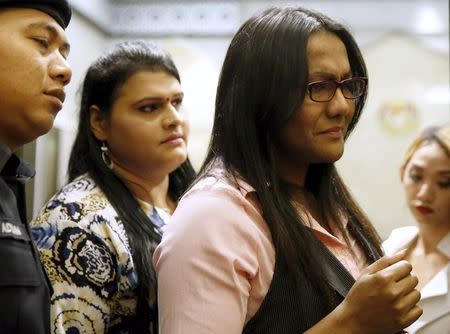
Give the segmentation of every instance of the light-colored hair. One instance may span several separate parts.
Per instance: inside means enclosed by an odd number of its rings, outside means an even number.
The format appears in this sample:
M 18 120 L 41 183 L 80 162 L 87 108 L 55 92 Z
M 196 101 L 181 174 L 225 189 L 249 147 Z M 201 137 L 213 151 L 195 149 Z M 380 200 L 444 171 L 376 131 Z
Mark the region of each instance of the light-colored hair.
M 433 142 L 437 143 L 444 151 L 450 158 L 450 124 L 446 124 L 441 126 L 434 126 L 425 128 L 413 141 L 408 148 L 404 156 L 400 169 L 400 175 L 402 179 L 406 167 L 409 162 L 416 151 L 425 144 Z

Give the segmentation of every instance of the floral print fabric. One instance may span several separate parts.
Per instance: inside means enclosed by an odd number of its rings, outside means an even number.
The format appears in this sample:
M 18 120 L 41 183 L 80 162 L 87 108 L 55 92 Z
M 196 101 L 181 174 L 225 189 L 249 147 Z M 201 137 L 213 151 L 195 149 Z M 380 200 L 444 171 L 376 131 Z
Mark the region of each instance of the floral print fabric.
M 128 333 L 136 310 L 137 298 L 135 292 L 137 285 L 137 276 L 133 262 L 126 232 L 116 212 L 104 194 L 89 176 L 83 175 L 67 185 L 51 199 L 32 223 L 32 235 L 39 249 L 43 263 L 54 290 L 51 301 L 51 321 L 52 333 Z M 162 227 L 165 223 L 154 207 L 146 207 L 151 217 Z M 149 245 L 152 249 L 157 245 Z M 154 300 L 149 305 L 155 305 Z

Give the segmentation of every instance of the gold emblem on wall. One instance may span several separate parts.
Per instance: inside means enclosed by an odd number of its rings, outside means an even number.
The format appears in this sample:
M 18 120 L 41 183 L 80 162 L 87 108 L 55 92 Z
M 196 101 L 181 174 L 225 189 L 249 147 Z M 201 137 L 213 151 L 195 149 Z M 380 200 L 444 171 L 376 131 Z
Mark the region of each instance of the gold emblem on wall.
M 396 135 L 402 135 L 415 132 L 418 128 L 418 113 L 417 108 L 414 103 L 407 101 L 397 100 L 395 101 L 391 101 L 381 104 L 378 110 L 378 118 L 381 126 L 384 131 Z

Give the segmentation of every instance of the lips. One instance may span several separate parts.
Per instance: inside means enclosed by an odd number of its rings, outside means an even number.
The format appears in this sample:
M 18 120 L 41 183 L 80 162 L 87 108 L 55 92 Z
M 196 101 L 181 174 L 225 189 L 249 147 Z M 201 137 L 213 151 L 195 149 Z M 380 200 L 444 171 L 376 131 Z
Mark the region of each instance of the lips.
M 341 133 L 342 135 L 343 131 L 343 128 L 341 127 L 334 127 L 330 128 L 326 130 L 321 132 L 321 133 L 325 134 L 332 133 Z
M 421 205 L 417 206 L 416 205 L 416 210 L 423 215 L 427 215 L 433 213 L 434 211 L 433 209 L 427 206 Z
M 183 139 L 183 135 L 179 134 L 173 134 L 167 137 L 162 141 L 161 142 L 162 144 L 172 142 L 174 142 L 180 139 L 184 140 Z
M 54 90 L 50 90 L 45 93 L 47 95 L 55 97 L 60 100 L 61 103 L 63 103 L 65 99 L 66 95 L 63 89 L 52 89 Z
M 327 130 L 321 132 L 318 134 L 324 136 L 327 138 L 334 140 L 340 140 L 343 138 L 344 134 L 343 127 L 335 126 L 337 127 L 332 127 L 327 129 Z

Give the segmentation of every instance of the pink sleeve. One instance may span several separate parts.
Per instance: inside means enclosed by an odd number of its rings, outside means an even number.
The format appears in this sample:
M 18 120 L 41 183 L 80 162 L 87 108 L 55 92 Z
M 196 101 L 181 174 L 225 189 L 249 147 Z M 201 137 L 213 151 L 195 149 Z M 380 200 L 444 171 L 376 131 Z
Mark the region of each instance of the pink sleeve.
M 259 269 L 257 253 L 260 232 L 243 205 L 243 199 L 227 190 L 217 191 L 212 192 L 202 191 L 192 193 L 180 203 L 165 231 L 162 242 L 155 252 L 153 261 L 157 271 L 160 334 L 211 334 L 241 334 L 246 319 L 247 305 L 252 281 Z

